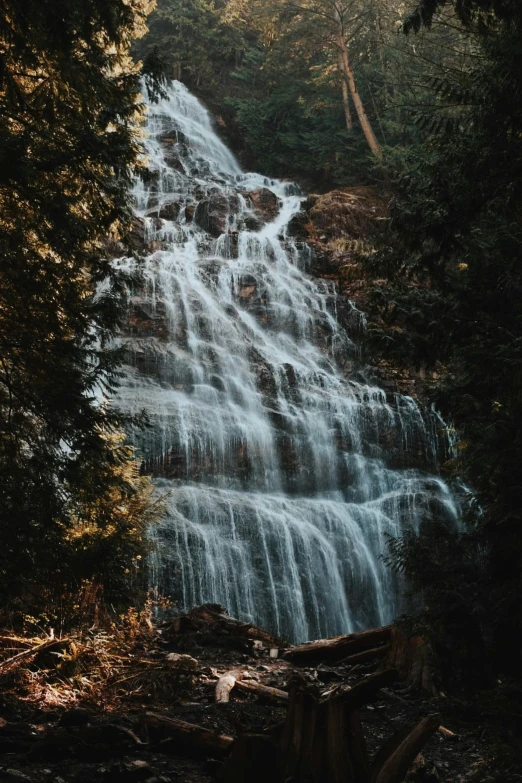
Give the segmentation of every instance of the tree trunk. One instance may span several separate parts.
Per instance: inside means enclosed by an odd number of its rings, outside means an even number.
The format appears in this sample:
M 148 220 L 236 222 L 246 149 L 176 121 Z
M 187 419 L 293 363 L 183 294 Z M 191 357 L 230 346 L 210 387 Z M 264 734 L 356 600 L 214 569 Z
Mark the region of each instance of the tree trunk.
M 344 72 L 342 55 L 340 51 L 338 57 L 339 65 L 339 69 L 341 81 L 342 95 L 343 106 L 346 126 L 348 132 L 352 131 L 353 127 L 353 122 L 350 109 L 349 98 L 349 90 L 347 81 Z
M 381 147 L 374 133 L 371 125 L 364 108 L 362 101 L 358 92 L 353 71 L 350 64 L 348 48 L 345 38 L 344 33 L 340 30 L 337 37 L 337 43 L 341 57 L 344 75 L 348 83 L 351 95 L 361 127 L 370 148 L 375 157 L 380 159 L 382 155 Z
M 406 687 L 411 690 L 421 689 L 437 696 L 433 681 L 433 664 L 431 650 L 427 640 L 419 636 L 410 636 L 398 628 L 392 629 L 390 649 L 386 659 L 386 666 L 396 668 L 399 672 L 401 679 L 406 683 Z
M 320 698 L 309 690 L 296 688 L 291 692 L 287 716 L 280 738 L 280 745 L 285 763 L 286 776 L 304 783 L 368 783 L 370 774 L 367 752 L 358 710 L 376 696 L 380 688 L 388 685 L 396 679 L 397 671 L 387 670 L 364 680 L 350 689 L 335 688 Z

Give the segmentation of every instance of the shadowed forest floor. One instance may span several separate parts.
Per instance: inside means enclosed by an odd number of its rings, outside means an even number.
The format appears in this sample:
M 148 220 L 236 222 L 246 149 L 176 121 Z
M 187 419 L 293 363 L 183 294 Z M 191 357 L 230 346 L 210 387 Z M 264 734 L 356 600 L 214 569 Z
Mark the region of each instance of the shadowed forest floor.
M 382 666 L 378 659 L 357 665 L 319 663 L 313 666 L 297 666 L 282 658 L 287 644 L 248 624 L 219 623 L 207 624 L 205 619 L 187 623 L 181 617 L 154 624 L 149 616 L 134 614 L 118 629 L 92 631 L 64 639 L 28 639 L 2 631 L 0 673 L 0 780 L 64 783 L 147 781 L 154 783 L 173 781 L 203 783 L 222 779 L 224 754 L 192 750 L 145 719 L 146 712 L 177 718 L 232 738 L 245 733 L 261 734 L 285 719 L 286 708 L 280 693 L 298 685 L 324 692 L 337 686 L 353 686 Z M 434 696 L 406 691 L 402 682 L 381 689 L 373 701 L 361 709 L 361 720 L 370 758 L 383 741 L 404 725 L 435 714 L 446 730 L 436 732 L 415 762 L 406 779 L 426 783 L 489 780 L 492 739 L 475 709 L 442 694 Z M 216 683 L 228 671 L 247 685 L 231 690 L 229 702 L 216 703 Z M 270 686 L 277 696 L 244 690 L 249 683 Z

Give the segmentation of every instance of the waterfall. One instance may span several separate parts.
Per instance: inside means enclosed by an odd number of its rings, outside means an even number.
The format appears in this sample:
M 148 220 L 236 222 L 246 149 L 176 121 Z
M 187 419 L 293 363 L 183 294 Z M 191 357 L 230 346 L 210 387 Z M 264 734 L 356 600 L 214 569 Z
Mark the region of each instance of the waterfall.
M 365 320 L 355 305 L 341 327 L 337 320 L 335 286 L 307 275 L 311 249 L 291 236 L 292 219 L 300 210 L 303 196 L 294 184 L 244 172 L 214 131 L 209 114 L 181 83 L 173 82 L 164 101 L 149 107 L 145 141 L 151 173 L 150 183 L 135 186 L 136 214 L 143 229 L 142 284 L 131 292 L 128 326 L 122 337 L 127 357 L 126 373 L 116 403 L 131 414 L 147 409 L 153 425 L 136 437 L 139 450 L 168 506 L 163 520 L 154 530 L 153 580 L 162 594 L 171 596 L 182 609 L 206 602 L 221 603 L 233 615 L 262 625 L 293 641 L 327 636 L 390 622 L 400 609 L 400 592 L 393 573 L 381 562 L 388 535 L 396 536 L 407 526 L 417 529 L 430 514 L 438 514 L 454 525 L 458 511 L 447 487 L 436 475 L 441 423 L 409 397 L 388 394 L 362 380 L 358 346 Z M 124 257 L 115 263 L 131 271 L 137 262 Z

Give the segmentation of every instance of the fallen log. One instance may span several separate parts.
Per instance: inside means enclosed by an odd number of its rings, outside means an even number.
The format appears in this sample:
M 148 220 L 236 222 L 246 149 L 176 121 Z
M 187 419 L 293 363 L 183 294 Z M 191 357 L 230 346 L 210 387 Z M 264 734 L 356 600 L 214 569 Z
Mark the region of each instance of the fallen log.
M 389 643 L 391 636 L 392 626 L 386 626 L 376 629 L 310 642 L 291 648 L 284 653 L 283 658 L 299 665 L 322 661 L 338 661 L 349 656 L 374 648 L 381 643 Z
M 408 727 L 404 729 L 386 743 L 381 752 L 377 754 L 371 773 L 371 783 L 400 783 L 404 778 L 409 768 L 427 741 L 437 730 L 440 723 L 430 715 L 420 721 L 412 727 Z
M 174 634 L 182 634 L 194 632 L 206 632 L 215 637 L 243 640 L 244 643 L 254 639 L 261 640 L 268 646 L 274 648 L 286 647 L 286 643 L 278 637 L 248 622 L 244 622 L 228 616 L 227 612 L 222 606 L 215 604 L 207 604 L 194 608 L 189 612 L 174 619 L 170 627 Z
M 390 652 L 390 644 L 384 644 L 383 645 L 363 651 L 347 657 L 340 660 L 339 663 L 343 665 L 354 665 L 366 662 L 378 658 L 383 658 Z
M 274 687 L 264 685 L 252 680 L 238 680 L 235 681 L 235 687 L 239 690 L 248 693 L 253 693 L 257 695 L 267 697 L 272 700 L 283 702 L 288 702 L 289 698 L 289 694 L 287 692 Z
M 212 754 L 225 755 L 230 749 L 234 741 L 232 737 L 219 734 L 201 726 L 147 711 L 141 719 L 141 724 L 149 728 L 160 730 L 163 734 L 176 741 L 176 746 L 179 751 L 187 750 L 198 753 L 199 755 Z

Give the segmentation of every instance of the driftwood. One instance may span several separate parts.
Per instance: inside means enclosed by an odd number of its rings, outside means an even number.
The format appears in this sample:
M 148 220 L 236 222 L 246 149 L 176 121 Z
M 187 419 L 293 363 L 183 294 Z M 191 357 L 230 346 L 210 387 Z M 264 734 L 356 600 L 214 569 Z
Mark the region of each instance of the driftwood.
M 227 703 L 230 699 L 230 694 L 234 687 L 243 692 L 250 693 L 267 698 L 273 701 L 287 702 L 289 697 L 287 692 L 279 689 L 261 684 L 254 680 L 244 680 L 241 672 L 234 671 L 230 671 L 220 676 L 215 688 L 215 699 L 217 703 Z
M 209 755 L 225 755 L 230 749 L 235 740 L 231 737 L 219 734 L 201 726 L 147 711 L 140 721 L 144 726 L 158 730 L 164 735 L 175 740 L 180 750 L 188 750 L 202 756 Z
M 337 661 L 364 651 L 375 648 L 381 643 L 389 643 L 391 636 L 391 625 L 379 628 L 307 643 L 291 648 L 282 657 L 299 665 L 310 664 L 319 661 Z

